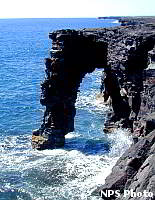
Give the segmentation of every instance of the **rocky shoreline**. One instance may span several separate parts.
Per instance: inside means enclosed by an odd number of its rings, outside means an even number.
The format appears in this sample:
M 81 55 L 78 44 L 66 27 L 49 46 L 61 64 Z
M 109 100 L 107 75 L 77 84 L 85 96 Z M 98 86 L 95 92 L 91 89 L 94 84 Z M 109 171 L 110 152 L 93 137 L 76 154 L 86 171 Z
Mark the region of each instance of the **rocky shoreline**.
M 126 80 L 123 87 L 125 87 L 127 91 L 126 95 L 127 95 L 129 104 L 131 109 L 129 120 L 117 120 L 111 124 L 110 129 L 114 127 L 123 127 L 130 128 L 133 136 L 134 142 L 132 146 L 122 155 L 113 168 L 111 174 L 105 179 L 105 184 L 97 189 L 94 193 L 100 193 L 103 199 L 130 200 L 128 199 L 137 200 L 141 199 L 144 200 L 150 200 L 155 199 L 155 62 L 154 58 L 155 48 L 154 48 L 148 52 L 148 63 L 145 63 L 145 66 L 141 68 L 143 70 L 137 73 L 137 68 L 143 66 L 140 63 L 140 58 L 144 65 L 143 57 L 136 58 L 132 63 L 131 67 L 133 67 L 131 74 L 129 74 L 131 83 Z M 136 28 L 139 21 L 142 26 L 148 25 L 153 27 L 152 32 L 154 34 L 155 28 L 155 23 L 154 19 L 149 21 L 148 19 L 144 20 L 140 19 L 136 20 Z M 141 34 L 150 34 L 149 30 L 144 30 L 140 27 L 136 32 L 144 32 Z M 104 194 L 108 191 L 112 191 L 111 195 L 107 198 Z M 109 126 L 112 121 L 110 117 L 109 123 L 108 123 L 106 128 L 109 132 Z M 128 195 L 124 196 L 124 191 L 129 191 Z M 139 56 L 142 52 L 139 52 L 137 56 Z M 132 30 L 129 34 L 133 34 Z M 130 84 L 133 84 L 133 89 Z M 123 21 L 123 27 L 124 25 L 124 19 Z M 155 35 L 152 35 L 153 39 Z M 136 99 L 135 96 L 135 92 L 136 94 Z M 133 18 L 132 21 L 133 24 Z
M 155 113 L 154 109 L 155 103 L 155 71 L 154 67 L 151 69 L 146 69 L 145 76 L 145 80 L 143 81 L 144 89 L 141 93 L 141 104 L 140 109 L 138 115 L 138 120 L 132 120 L 132 126 L 131 130 L 133 138 L 133 143 L 131 147 L 121 156 L 113 168 L 111 173 L 106 179 L 104 185 L 100 187 L 95 191 L 94 191 L 93 195 L 98 195 L 99 192 L 103 199 L 112 200 L 114 199 L 119 200 L 155 200 Z M 110 129 L 114 127 L 119 127 L 125 125 L 120 120 L 110 126 Z M 115 191 L 108 198 L 104 196 L 102 192 L 106 193 L 108 191 Z M 124 196 L 124 191 L 134 191 L 126 196 Z M 143 194 L 142 196 L 136 196 L 136 194 Z M 119 192 L 119 196 L 115 192 L 117 191 Z M 149 194 L 153 195 L 153 197 L 147 195 Z M 146 196 L 144 192 L 148 192 Z M 128 129 L 130 126 L 127 125 Z
M 110 132 L 113 128 L 120 127 L 130 129 L 133 135 L 134 143 L 122 156 L 118 161 L 110 174 L 107 178 L 104 185 L 96 190 L 97 194 L 101 191 L 112 190 L 120 190 L 121 195 L 117 198 L 114 195 L 105 199 L 144 199 L 155 199 L 155 197 L 133 197 L 129 196 L 125 198 L 122 195 L 124 189 L 132 189 L 136 192 L 141 192 L 144 190 L 155 192 L 155 134 L 155 69 L 154 65 L 155 61 L 155 17 L 144 17 L 138 18 L 123 18 L 119 19 L 122 25 L 117 27 L 96 29 L 72 30 L 59 30 L 49 34 L 49 37 L 53 42 L 50 58 L 45 59 L 46 73 L 45 81 L 41 85 L 42 90 L 41 99 L 41 104 L 46 107 L 42 124 L 40 128 L 32 133 L 32 146 L 40 150 L 49 148 L 62 147 L 65 143 L 65 135 L 74 130 L 74 118 L 76 113 L 75 104 L 80 83 L 87 72 L 90 73 L 97 68 L 103 68 L 104 72 L 102 77 L 101 94 L 104 98 L 105 102 L 111 100 L 113 111 L 109 115 L 109 119 L 105 125 L 105 131 Z

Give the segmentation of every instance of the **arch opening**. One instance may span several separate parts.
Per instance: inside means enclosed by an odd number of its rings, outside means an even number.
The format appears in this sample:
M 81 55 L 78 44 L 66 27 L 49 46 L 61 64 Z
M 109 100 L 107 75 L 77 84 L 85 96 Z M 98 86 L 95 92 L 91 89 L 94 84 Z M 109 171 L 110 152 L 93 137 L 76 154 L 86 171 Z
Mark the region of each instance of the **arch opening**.
M 154 48 L 155 41 L 151 34 L 145 35 L 141 34 L 137 35 L 135 28 L 134 37 L 130 34 L 130 27 L 122 28 L 118 28 L 104 29 L 100 31 L 92 30 L 83 30 L 79 31 L 69 30 L 61 30 L 49 34 L 49 38 L 52 39 L 52 44 L 51 57 L 46 59 L 45 60 L 45 67 L 46 76 L 44 81 L 41 85 L 42 92 L 40 101 L 46 108 L 44 115 L 43 122 L 40 128 L 32 133 L 32 146 L 38 149 L 44 149 L 64 146 L 65 140 L 65 135 L 69 132 L 74 131 L 74 119 L 76 112 L 75 105 L 80 84 L 85 75 L 92 72 L 97 68 L 104 68 L 106 76 L 102 79 L 105 86 L 105 94 L 111 97 L 114 116 L 112 118 L 114 122 L 124 119 L 123 123 L 132 128 L 133 122 L 138 116 L 141 104 L 141 94 L 143 90 L 143 71 L 148 65 L 148 52 Z M 121 90 L 125 95 L 121 96 Z M 130 118 L 134 118 L 131 121 Z
M 80 84 L 85 75 L 92 72 L 97 68 L 102 68 L 106 65 L 106 61 L 107 45 L 102 41 L 97 41 L 93 35 L 82 36 L 82 32 L 78 32 L 71 30 L 61 30 L 48 35 L 51 40 L 52 38 L 52 43 L 51 58 L 45 59 L 45 68 L 46 76 L 44 81 L 41 85 L 42 92 L 40 101 L 42 105 L 46 106 L 42 125 L 39 129 L 33 132 L 32 139 L 32 147 L 39 149 L 43 149 L 59 147 L 64 146 L 65 140 L 65 135 L 69 132 L 74 131 L 74 118 L 76 114 L 76 110 L 75 105 Z

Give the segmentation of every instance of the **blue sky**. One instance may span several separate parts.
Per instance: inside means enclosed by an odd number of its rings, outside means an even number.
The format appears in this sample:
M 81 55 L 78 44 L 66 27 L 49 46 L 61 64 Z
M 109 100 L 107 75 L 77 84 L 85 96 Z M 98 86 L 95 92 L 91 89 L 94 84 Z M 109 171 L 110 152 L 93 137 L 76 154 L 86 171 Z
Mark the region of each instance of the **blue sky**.
M 65 17 L 87 17 L 110 16 L 147 16 L 155 16 L 155 0 L 75 0 L 20 0 L 2 0 L 0 3 L 0 18 L 36 18 L 41 17 L 49 18 L 56 17 L 54 18 Z

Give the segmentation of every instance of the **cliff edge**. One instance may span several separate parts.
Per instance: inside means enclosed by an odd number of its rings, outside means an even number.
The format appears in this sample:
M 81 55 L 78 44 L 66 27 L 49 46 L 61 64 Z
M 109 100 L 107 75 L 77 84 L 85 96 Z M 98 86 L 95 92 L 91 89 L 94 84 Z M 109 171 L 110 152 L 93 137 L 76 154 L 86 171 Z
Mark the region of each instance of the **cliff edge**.
M 50 149 L 64 146 L 65 142 L 65 135 L 69 132 L 74 130 L 74 118 L 76 113 L 75 104 L 79 87 L 82 80 L 86 73 L 90 73 L 97 68 L 103 68 L 103 74 L 101 78 L 102 82 L 100 92 L 104 98 L 105 102 L 111 99 L 112 111 L 109 115 L 109 118 L 105 125 L 105 131 L 109 132 L 114 128 L 120 127 L 130 129 L 133 135 L 134 143 L 117 162 L 111 173 L 107 178 L 104 185 L 96 190 L 97 194 L 107 190 L 120 191 L 120 196 L 112 195 L 109 197 L 101 196 L 105 199 L 141 199 L 146 200 L 155 199 L 155 197 L 133 197 L 129 196 L 124 198 L 123 193 L 124 190 L 132 189 L 136 192 L 150 191 L 155 193 L 155 168 L 154 164 L 155 158 L 155 102 L 155 17 L 143 18 L 123 18 L 119 19 L 123 26 L 108 28 L 76 30 L 60 30 L 50 33 L 49 37 L 52 41 L 51 57 L 45 59 L 45 70 L 46 76 L 41 86 L 42 91 L 40 103 L 46 107 L 42 124 L 40 128 L 32 133 L 32 146 L 40 150 L 45 149 Z
M 124 96 L 128 102 L 130 107 L 130 114 L 128 119 L 124 120 L 118 117 L 116 118 L 111 117 L 107 125 L 107 131 L 114 127 L 125 127 L 130 128 L 133 136 L 134 142 L 130 148 L 122 155 L 113 168 L 111 174 L 105 179 L 105 184 L 97 189 L 96 192 L 100 194 L 102 198 L 110 200 L 114 199 L 121 200 L 155 200 L 155 125 L 155 56 L 155 42 L 154 44 L 155 19 L 148 18 L 132 19 L 131 22 L 127 19 L 123 19 L 123 30 L 129 29 L 127 40 L 124 40 L 124 45 L 130 50 L 126 53 L 124 48 L 121 40 L 118 46 L 111 50 L 114 58 L 119 58 L 111 64 L 118 74 L 116 78 L 120 78 L 119 85 L 123 90 L 122 96 Z M 119 112 L 124 112 L 120 105 Z M 119 55 L 116 53 L 118 48 L 120 53 Z M 125 21 L 128 26 L 124 26 Z

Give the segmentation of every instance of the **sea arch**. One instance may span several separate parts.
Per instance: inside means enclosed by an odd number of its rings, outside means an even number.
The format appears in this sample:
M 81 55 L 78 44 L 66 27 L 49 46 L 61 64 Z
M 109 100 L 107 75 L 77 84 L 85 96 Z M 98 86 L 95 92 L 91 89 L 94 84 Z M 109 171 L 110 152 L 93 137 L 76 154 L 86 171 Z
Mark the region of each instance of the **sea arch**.
M 97 68 L 102 68 L 107 65 L 107 43 L 103 41 L 98 41 L 94 34 L 85 34 L 84 36 L 82 31 L 66 30 L 60 30 L 49 34 L 49 38 L 52 39 L 52 48 L 50 52 L 51 57 L 45 59 L 45 70 L 46 76 L 44 81 L 41 85 L 41 97 L 40 101 L 42 105 L 46 107 L 44 114 L 43 121 L 40 128 L 33 132 L 32 141 L 32 147 L 39 149 L 46 149 L 64 146 L 65 140 L 65 135 L 69 132 L 74 131 L 74 118 L 76 114 L 75 104 L 77 97 L 77 93 L 83 78 L 84 78 L 85 74 L 93 72 Z

